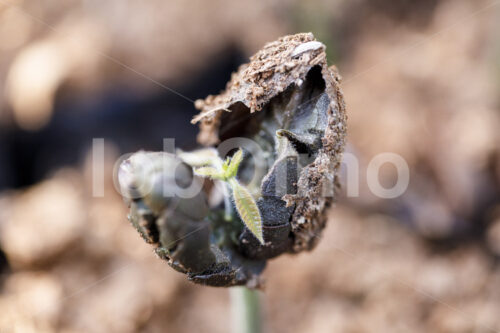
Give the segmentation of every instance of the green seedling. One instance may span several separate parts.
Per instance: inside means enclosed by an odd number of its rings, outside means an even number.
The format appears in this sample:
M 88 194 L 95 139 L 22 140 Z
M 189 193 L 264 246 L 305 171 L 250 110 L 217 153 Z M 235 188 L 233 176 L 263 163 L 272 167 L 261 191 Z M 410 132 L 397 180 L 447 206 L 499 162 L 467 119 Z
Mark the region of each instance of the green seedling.
M 221 181 L 227 184 L 231 191 L 231 196 L 237 211 L 241 219 L 245 225 L 259 241 L 262 245 L 264 242 L 262 228 L 262 219 L 257 205 L 253 197 L 249 191 L 244 185 L 240 184 L 236 178 L 239 167 L 243 159 L 243 152 L 240 148 L 231 158 L 228 158 L 224 161 L 217 156 L 210 159 L 209 163 L 205 166 L 194 168 L 194 172 L 199 176 L 216 180 Z

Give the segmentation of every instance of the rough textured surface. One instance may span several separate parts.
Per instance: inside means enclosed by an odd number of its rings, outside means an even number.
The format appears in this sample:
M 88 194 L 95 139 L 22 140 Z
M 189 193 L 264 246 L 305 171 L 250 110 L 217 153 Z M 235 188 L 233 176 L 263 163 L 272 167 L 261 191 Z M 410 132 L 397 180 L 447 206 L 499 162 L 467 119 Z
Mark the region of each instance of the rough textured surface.
M 324 45 L 315 40 L 311 32 L 282 37 L 277 41 L 266 44 L 264 48 L 250 58 L 250 63 L 242 65 L 233 75 L 224 92 L 216 96 L 209 96 L 204 100 L 198 100 L 195 105 L 202 112 L 191 121 L 200 124 L 200 132 L 198 140 L 201 144 L 210 145 L 217 143 L 221 140 L 219 128 L 223 125 L 223 115 L 241 108 L 241 103 L 252 113 L 263 110 L 275 98 L 293 86 L 301 86 L 312 69 L 319 65 L 325 86 L 324 91 L 318 99 L 325 94 L 328 98 L 327 124 L 321 146 L 314 161 L 301 170 L 297 194 L 283 196 L 288 206 L 296 205 L 291 221 L 294 238 L 293 252 L 297 252 L 312 248 L 325 224 L 324 209 L 332 199 L 334 185 L 337 181 L 337 174 L 345 141 L 346 125 L 345 103 L 339 86 L 341 79 L 335 68 L 327 66 Z
M 253 288 L 260 286 L 259 276 L 265 266 L 265 258 L 258 260 L 241 256 L 234 241 L 241 232 L 243 225 L 237 218 L 226 220 L 218 209 L 209 210 L 206 192 L 202 190 L 203 179 L 192 174 L 190 166 L 184 163 L 173 154 L 158 152 L 137 152 L 121 164 L 119 174 L 120 184 L 130 210 L 129 220 L 146 242 L 154 246 L 156 254 L 175 270 L 186 275 L 189 280 L 199 284 L 217 287 L 228 287 L 236 285 L 246 285 Z M 174 184 L 198 184 L 199 191 L 180 197 L 166 194 L 165 189 L 172 189 Z

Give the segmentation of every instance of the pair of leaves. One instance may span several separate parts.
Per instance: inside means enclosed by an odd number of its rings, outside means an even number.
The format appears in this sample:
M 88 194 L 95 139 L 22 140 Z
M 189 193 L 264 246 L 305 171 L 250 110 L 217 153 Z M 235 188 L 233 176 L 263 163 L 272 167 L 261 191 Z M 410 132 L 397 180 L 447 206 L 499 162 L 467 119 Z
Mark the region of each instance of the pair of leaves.
M 200 176 L 223 181 L 231 188 L 232 198 L 235 204 L 239 216 L 246 226 L 259 241 L 262 244 L 264 244 L 262 225 L 262 219 L 257 205 L 253 197 L 246 187 L 242 185 L 235 179 L 240 165 L 243 159 L 243 152 L 240 148 L 232 157 L 227 159 L 223 163 L 220 158 L 215 159 L 209 166 L 200 167 L 193 169 L 195 173 Z

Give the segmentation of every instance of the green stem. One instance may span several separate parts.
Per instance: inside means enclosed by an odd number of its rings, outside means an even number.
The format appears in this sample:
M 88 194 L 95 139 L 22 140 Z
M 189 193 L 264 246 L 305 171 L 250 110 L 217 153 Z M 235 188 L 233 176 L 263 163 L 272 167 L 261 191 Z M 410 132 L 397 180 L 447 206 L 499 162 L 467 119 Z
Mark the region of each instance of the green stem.
M 227 221 L 231 221 L 233 217 L 233 208 L 231 200 L 231 190 L 228 183 L 224 182 L 220 182 L 223 187 L 224 203 L 225 210 L 224 219 Z
M 230 290 L 231 306 L 233 322 L 232 332 L 237 333 L 261 333 L 261 318 L 259 296 L 257 291 L 249 289 L 245 287 L 232 287 Z

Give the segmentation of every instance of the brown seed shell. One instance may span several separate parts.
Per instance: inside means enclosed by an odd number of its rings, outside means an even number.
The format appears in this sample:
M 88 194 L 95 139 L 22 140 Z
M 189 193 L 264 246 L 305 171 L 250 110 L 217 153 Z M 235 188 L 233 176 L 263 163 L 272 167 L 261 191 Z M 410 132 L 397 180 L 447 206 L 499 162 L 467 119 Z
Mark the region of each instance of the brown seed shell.
M 235 103 L 243 103 L 251 113 L 259 111 L 274 97 L 281 93 L 291 85 L 304 79 L 313 66 L 320 66 L 323 79 L 325 83 L 325 91 L 330 101 L 328 111 L 328 125 L 322 139 L 323 145 L 314 161 L 305 167 L 301 172 L 298 183 L 298 193 L 294 195 L 286 195 L 282 198 L 289 205 L 296 205 L 291 222 L 294 239 L 293 252 L 313 249 L 326 222 L 325 208 L 331 203 L 333 196 L 324 196 L 324 189 L 332 185 L 338 189 L 338 173 L 344 147 L 347 122 L 344 99 L 340 87 L 341 78 L 334 66 L 328 68 L 324 45 L 316 41 L 312 33 L 301 33 L 294 35 L 286 36 L 265 45 L 264 48 L 251 57 L 249 63 L 241 66 L 228 83 L 224 92 L 216 96 L 210 95 L 206 99 L 196 101 L 195 105 L 201 112 L 191 122 L 200 124 L 199 143 L 206 145 L 213 145 L 219 142 L 219 127 L 222 114 L 229 111 Z

